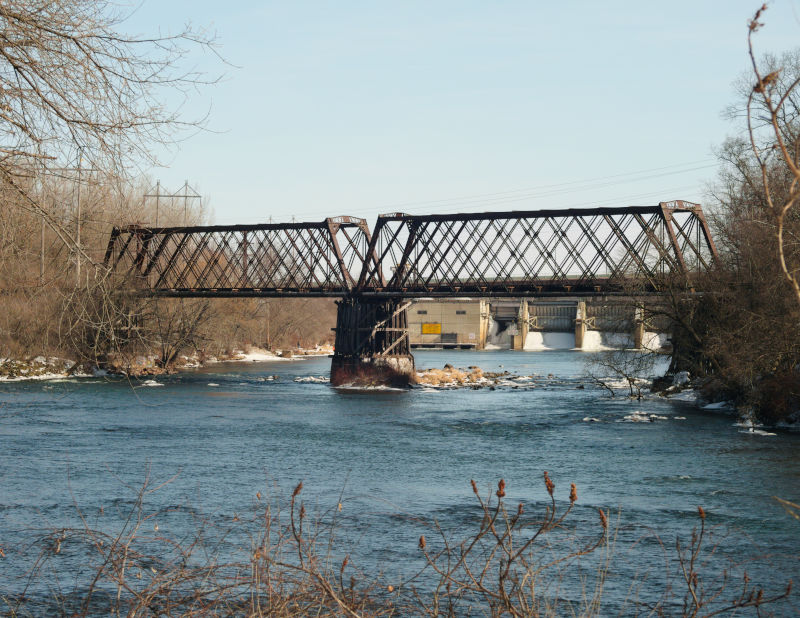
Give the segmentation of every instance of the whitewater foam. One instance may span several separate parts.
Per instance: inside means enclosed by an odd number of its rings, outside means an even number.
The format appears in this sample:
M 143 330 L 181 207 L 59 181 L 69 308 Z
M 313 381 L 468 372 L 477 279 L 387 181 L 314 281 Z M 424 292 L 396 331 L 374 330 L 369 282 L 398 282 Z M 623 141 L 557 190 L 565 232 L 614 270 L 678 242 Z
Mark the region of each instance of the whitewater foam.
M 566 350 L 575 348 L 575 342 L 574 333 L 566 332 L 552 332 L 532 331 L 527 334 L 524 344 L 524 349 L 529 351 L 550 350 Z
M 631 336 L 625 333 L 608 332 L 591 330 L 587 330 L 584 335 L 583 345 L 582 349 L 585 351 L 602 351 L 618 349 L 628 349 L 633 347 L 633 340 Z

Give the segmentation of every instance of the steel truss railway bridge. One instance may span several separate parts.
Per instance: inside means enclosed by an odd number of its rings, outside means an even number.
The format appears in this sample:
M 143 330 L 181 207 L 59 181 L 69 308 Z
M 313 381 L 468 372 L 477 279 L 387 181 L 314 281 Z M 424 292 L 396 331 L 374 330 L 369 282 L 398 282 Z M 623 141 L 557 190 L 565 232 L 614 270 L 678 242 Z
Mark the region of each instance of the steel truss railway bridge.
M 412 299 L 455 297 L 633 297 L 662 294 L 668 285 L 691 288 L 693 277 L 711 267 L 717 253 L 700 205 L 681 200 L 649 206 L 456 214 L 410 215 L 399 213 L 380 215 L 372 232 L 364 219 L 344 216 L 306 223 L 151 228 L 139 225 L 113 228 L 104 260 L 111 272 L 128 280 L 140 293 L 176 297 L 338 297 L 338 311 L 331 381 L 336 385 L 353 379 L 406 380 L 414 368 L 410 352 L 406 310 Z

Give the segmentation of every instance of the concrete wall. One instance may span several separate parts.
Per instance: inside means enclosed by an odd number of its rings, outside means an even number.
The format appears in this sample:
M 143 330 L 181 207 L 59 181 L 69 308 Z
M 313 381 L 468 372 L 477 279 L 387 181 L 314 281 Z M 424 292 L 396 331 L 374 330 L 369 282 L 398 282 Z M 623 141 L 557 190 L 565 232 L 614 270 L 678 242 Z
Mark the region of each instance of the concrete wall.
M 447 299 L 434 301 L 415 301 L 408 310 L 409 335 L 412 346 L 421 347 L 481 347 L 481 337 L 485 337 L 481 323 L 481 310 L 484 303 L 480 300 Z M 423 334 L 423 328 L 425 324 L 439 327 L 440 333 Z

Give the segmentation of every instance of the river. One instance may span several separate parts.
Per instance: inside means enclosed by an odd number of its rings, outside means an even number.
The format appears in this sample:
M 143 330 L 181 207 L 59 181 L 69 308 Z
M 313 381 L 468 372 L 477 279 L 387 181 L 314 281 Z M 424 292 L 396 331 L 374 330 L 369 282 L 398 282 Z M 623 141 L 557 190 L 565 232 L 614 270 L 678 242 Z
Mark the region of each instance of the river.
M 301 480 L 308 511 L 320 516 L 341 503 L 340 552 L 350 553 L 352 562 L 398 586 L 420 565 L 419 535 L 432 535 L 432 521 L 463 539 L 474 528 L 476 503 L 469 482 L 474 479 L 484 495 L 504 478 L 509 503 L 525 502 L 527 513 L 543 513 L 548 500 L 541 475 L 548 470 L 561 506 L 566 506 L 570 483 L 577 484 L 578 502 L 568 522 L 588 534 L 598 528 L 597 508 L 610 509 L 616 541 L 602 606 L 613 615 L 636 602 L 654 603 L 663 593 L 667 576 L 681 599 L 674 552 L 676 536 L 686 542 L 698 520 L 697 507 L 703 506 L 720 548 L 706 568 L 706 577 L 720 576 L 729 559 L 747 563 L 748 574 L 772 591 L 782 590 L 789 578 L 800 584 L 800 522 L 792 519 L 774 497 L 800 502 L 800 434 L 784 431 L 768 436 L 743 431 L 730 416 L 698 409 L 686 402 L 611 397 L 584 377 L 585 352 L 427 351 L 415 354 L 418 368 L 441 367 L 445 362 L 535 377 L 518 388 L 360 392 L 337 391 L 325 383 L 295 382 L 295 378 L 328 376 L 329 358 L 263 363 L 224 363 L 157 379 L 164 386 L 146 387 L 100 378 L 0 383 L 0 545 L 0 597 L 21 592 L 31 563 L 25 544 L 43 530 L 79 525 L 78 510 L 99 527 L 118 528 L 148 470 L 154 486 L 170 481 L 146 497 L 146 507 L 164 534 L 189 537 L 200 520 L 220 524 L 252 511 L 262 495 L 284 500 Z M 635 411 L 665 417 L 642 423 L 624 421 Z M 791 615 L 800 604 L 792 598 L 775 608 L 779 615 Z M 567 574 L 561 596 L 580 596 Z

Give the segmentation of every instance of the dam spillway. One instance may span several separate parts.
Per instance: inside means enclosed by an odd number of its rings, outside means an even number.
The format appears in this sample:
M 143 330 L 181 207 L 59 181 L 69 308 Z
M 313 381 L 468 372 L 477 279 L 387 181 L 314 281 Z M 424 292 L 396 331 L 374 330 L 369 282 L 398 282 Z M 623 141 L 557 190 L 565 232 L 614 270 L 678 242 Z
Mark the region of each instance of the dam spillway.
M 524 350 L 579 349 L 589 351 L 620 348 L 662 350 L 668 347 L 669 321 L 657 312 L 654 305 L 645 306 L 641 299 L 582 299 L 565 297 L 557 299 L 419 299 L 408 307 L 408 322 L 410 346 L 415 349 L 503 349 Z

